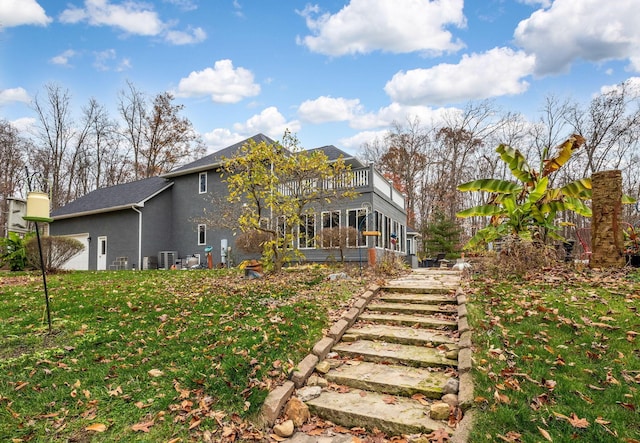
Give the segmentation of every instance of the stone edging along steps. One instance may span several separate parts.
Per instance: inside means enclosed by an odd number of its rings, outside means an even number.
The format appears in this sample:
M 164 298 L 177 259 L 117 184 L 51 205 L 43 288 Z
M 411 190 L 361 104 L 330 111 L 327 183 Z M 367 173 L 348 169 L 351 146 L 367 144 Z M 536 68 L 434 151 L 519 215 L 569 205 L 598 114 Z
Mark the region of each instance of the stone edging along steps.
M 419 269 L 382 287 L 371 285 L 315 345 L 310 353 L 297 365 L 289 380 L 271 391 L 263 404 L 262 417 L 266 425 L 274 427 L 274 433 L 290 442 L 351 442 L 351 436 L 343 434 L 313 437 L 293 430 L 301 427 L 313 414 L 345 428 L 359 427 L 371 431 L 375 428 L 390 436 L 447 432 L 451 442 L 466 442 L 472 416 L 473 390 L 471 375 L 471 333 L 467 320 L 466 297 L 460 287 L 461 272 L 444 269 Z

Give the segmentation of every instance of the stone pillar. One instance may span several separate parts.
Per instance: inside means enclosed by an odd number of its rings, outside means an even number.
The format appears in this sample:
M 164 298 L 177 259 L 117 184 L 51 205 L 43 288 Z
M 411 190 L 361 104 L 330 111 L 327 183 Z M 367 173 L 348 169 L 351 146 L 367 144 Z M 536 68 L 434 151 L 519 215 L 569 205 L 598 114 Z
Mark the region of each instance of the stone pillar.
M 592 244 L 592 253 L 589 267 L 595 268 L 614 267 L 623 267 L 625 263 L 622 228 L 620 222 L 620 218 L 622 206 L 622 176 L 620 170 L 595 172 L 591 177 L 592 183 L 592 224 L 591 228 Z

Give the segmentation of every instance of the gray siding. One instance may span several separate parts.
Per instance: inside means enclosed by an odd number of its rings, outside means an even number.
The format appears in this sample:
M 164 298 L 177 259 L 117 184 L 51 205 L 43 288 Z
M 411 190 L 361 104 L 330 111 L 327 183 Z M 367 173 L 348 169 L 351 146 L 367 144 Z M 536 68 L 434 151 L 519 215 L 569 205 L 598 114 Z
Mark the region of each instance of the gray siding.
M 131 209 L 124 210 L 54 221 L 50 226 L 50 235 L 70 235 L 84 233 L 88 233 L 91 239 L 89 246 L 89 269 L 94 271 L 97 267 L 97 255 L 98 237 L 107 236 L 107 268 L 118 257 L 129 257 L 129 267 L 137 261 L 138 231 L 138 214 Z

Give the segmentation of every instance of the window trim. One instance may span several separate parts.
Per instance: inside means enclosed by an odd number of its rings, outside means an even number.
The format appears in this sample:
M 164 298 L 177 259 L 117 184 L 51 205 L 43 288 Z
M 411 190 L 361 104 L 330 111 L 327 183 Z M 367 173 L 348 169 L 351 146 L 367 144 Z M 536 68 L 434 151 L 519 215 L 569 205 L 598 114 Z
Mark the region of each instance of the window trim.
M 365 208 L 355 208 L 353 209 L 346 209 L 346 226 L 355 228 L 358 232 L 356 239 L 355 245 L 352 246 L 350 239 L 347 239 L 347 248 L 355 249 L 358 248 L 364 248 L 368 247 L 368 238 L 361 233 L 369 227 L 366 223 L 361 231 L 360 227 L 361 219 L 360 213 L 364 210 L 364 220 L 366 220 L 369 215 L 369 210 Z M 356 226 L 351 226 L 350 221 L 350 216 L 351 212 L 355 212 L 355 218 Z
M 320 219 L 320 246 L 324 249 L 336 249 L 340 247 L 339 242 L 335 245 L 330 241 L 331 244 L 327 245 L 323 236 L 323 231 L 326 229 L 331 229 L 336 228 L 340 229 L 342 226 L 342 210 L 329 210 L 327 211 L 322 211 Z M 325 226 L 325 216 L 328 216 L 329 226 Z M 337 224 L 334 225 L 334 215 L 337 215 Z M 330 240 L 334 240 L 331 237 Z
M 198 186 L 199 194 L 203 194 L 207 193 L 208 183 L 208 176 L 207 172 L 200 172 L 198 176 Z M 203 180 L 203 176 L 204 178 L 204 183 Z
M 297 242 L 298 249 L 316 249 L 316 218 L 315 213 L 309 213 L 301 215 L 301 221 L 298 227 L 298 231 Z M 305 238 L 306 240 L 304 245 L 302 245 L 302 235 L 301 228 L 305 227 Z M 312 235 L 310 239 L 308 237 L 308 231 L 307 227 L 311 227 L 312 231 Z M 309 220 L 313 220 L 311 224 L 309 224 Z M 311 245 L 308 244 L 311 243 Z
M 206 224 L 198 224 L 197 227 L 197 237 L 198 245 L 206 245 L 206 230 L 207 232 Z

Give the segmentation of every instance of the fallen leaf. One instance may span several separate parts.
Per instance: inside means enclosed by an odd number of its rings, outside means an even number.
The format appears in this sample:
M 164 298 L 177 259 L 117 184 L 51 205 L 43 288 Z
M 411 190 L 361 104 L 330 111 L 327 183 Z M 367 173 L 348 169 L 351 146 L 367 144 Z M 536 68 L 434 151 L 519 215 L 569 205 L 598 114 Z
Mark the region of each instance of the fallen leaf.
M 583 429 L 588 427 L 589 423 L 586 419 L 582 418 L 583 419 L 579 418 L 578 417 L 575 413 L 572 413 L 571 416 L 568 421 L 573 427 L 577 428 L 581 428 Z
M 430 442 L 440 443 L 444 443 L 448 441 L 449 441 L 449 435 L 445 429 L 444 428 L 440 428 L 425 436 L 429 439 Z
M 164 373 L 164 372 L 158 369 L 152 369 L 148 371 L 148 375 L 152 377 L 159 377 L 165 374 Z
M 100 433 L 106 431 L 107 428 L 106 425 L 99 423 L 95 423 L 86 427 L 85 430 L 89 431 L 100 432 Z
M 154 425 L 154 421 L 152 419 L 151 421 L 145 422 L 135 423 L 137 424 L 132 425 L 132 430 L 135 431 L 139 431 L 147 433 L 149 432 L 149 428 L 153 426 Z
M 397 402 L 397 398 L 389 395 L 382 398 L 383 402 L 387 404 L 396 404 Z
M 24 388 L 25 387 L 30 383 L 28 382 L 18 382 L 18 383 L 14 389 L 16 391 L 18 391 Z
M 288 438 L 281 437 L 276 434 L 270 434 L 269 437 L 274 440 L 278 442 L 281 442 L 286 440 Z
M 537 427 L 537 428 L 541 434 L 547 441 L 551 442 L 553 441 L 548 431 L 539 427 Z

